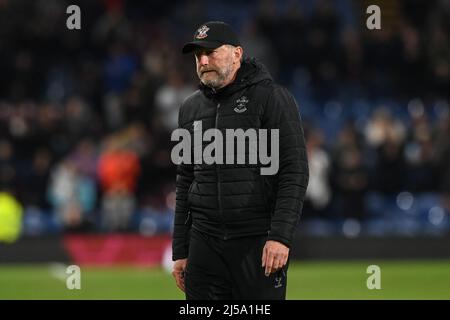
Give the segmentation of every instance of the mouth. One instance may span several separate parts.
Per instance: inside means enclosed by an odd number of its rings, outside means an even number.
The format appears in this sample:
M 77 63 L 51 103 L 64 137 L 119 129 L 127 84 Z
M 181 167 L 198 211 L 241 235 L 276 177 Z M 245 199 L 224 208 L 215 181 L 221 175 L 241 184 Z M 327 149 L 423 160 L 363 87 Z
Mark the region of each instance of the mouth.
M 216 71 L 214 70 L 208 70 L 204 71 L 201 71 L 201 75 L 203 75 L 207 73 L 214 72 Z

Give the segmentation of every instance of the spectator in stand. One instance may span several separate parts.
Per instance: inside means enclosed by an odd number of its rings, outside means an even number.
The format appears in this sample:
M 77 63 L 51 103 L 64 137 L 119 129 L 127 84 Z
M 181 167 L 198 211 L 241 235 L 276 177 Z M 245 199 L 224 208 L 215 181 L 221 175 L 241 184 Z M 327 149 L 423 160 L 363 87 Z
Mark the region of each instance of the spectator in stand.
M 407 170 L 408 174 L 405 178 L 408 189 L 409 190 L 417 192 L 430 192 L 436 189 L 437 182 L 435 168 L 433 161 L 434 145 L 432 138 L 432 130 L 428 118 L 424 112 L 423 106 L 420 102 L 417 106 L 417 111 L 411 111 L 411 127 L 406 138 L 405 149 L 405 159 L 408 166 Z
M 23 184 L 28 185 L 22 187 L 23 191 L 22 198 L 28 204 L 47 211 L 50 207 L 48 200 L 43 190 L 47 190 L 52 162 L 52 156 L 50 152 L 47 148 L 41 148 L 34 153 L 30 170 L 26 172 L 25 176 L 21 179 Z
M 436 20 L 432 24 L 429 42 L 432 44 L 427 47 L 429 56 L 430 79 L 432 85 L 432 89 L 436 95 L 446 97 L 448 100 L 450 97 L 449 89 L 450 85 L 450 42 L 448 33 L 450 29 L 448 26 L 444 26 L 444 19 L 440 25 Z M 450 17 L 450 9 L 447 9 L 447 24 Z
M 333 202 L 335 213 L 339 216 L 345 218 L 351 218 L 359 220 L 364 220 L 366 209 L 364 199 L 366 193 L 369 185 L 369 178 L 366 166 L 363 160 L 363 151 L 361 148 L 359 138 L 355 128 L 351 125 L 346 125 L 339 134 L 338 139 L 333 156 L 333 170 L 332 179 L 333 189 L 335 193 Z
M 436 171 L 439 172 L 437 185 L 438 191 L 442 194 L 443 204 L 449 213 L 450 211 L 450 139 L 449 141 L 450 133 L 450 115 L 446 114 L 448 115 L 442 117 L 439 121 L 438 128 L 435 135 L 435 148 L 434 161 L 436 165 Z
M 83 231 L 89 228 L 89 216 L 95 207 L 96 199 L 96 188 L 95 181 L 91 178 L 82 174 L 73 162 L 67 158 L 57 165 L 52 172 L 48 192 L 48 197 L 50 202 L 53 206 L 58 217 L 63 226 L 64 230 L 68 232 L 79 231 Z
M 186 84 L 179 72 L 175 70 L 167 72 L 167 77 L 166 84 L 162 85 L 157 91 L 155 95 L 155 104 L 165 131 L 170 132 L 178 127 L 178 111 L 181 104 L 192 92 L 194 90 L 192 86 Z
M 373 117 L 366 128 L 366 138 L 369 145 L 376 150 L 375 178 L 374 185 L 375 189 L 385 193 L 397 193 L 402 191 L 405 186 L 405 180 L 406 164 L 404 156 L 404 141 L 406 133 L 406 129 L 402 123 L 394 118 L 386 108 L 379 108 L 374 113 Z
M 3 185 L 13 187 L 13 183 L 16 177 L 16 169 L 14 163 L 14 146 L 9 140 L 5 139 L 0 139 L 0 185 Z
M 104 149 L 100 157 L 98 167 L 98 174 L 103 193 L 102 204 L 102 224 L 104 229 L 108 231 L 126 231 L 129 226 L 130 219 L 136 207 L 136 198 L 135 193 L 137 184 L 137 180 L 141 170 L 139 159 L 135 151 L 124 145 L 119 136 L 112 136 L 106 140 Z
M 332 191 L 329 182 L 329 177 L 331 166 L 331 160 L 327 152 L 324 148 L 324 135 L 321 129 L 315 129 L 306 137 L 307 144 L 306 142 L 310 174 L 310 178 L 305 200 L 304 213 L 305 218 L 312 218 L 323 217 L 327 214 L 332 195 Z

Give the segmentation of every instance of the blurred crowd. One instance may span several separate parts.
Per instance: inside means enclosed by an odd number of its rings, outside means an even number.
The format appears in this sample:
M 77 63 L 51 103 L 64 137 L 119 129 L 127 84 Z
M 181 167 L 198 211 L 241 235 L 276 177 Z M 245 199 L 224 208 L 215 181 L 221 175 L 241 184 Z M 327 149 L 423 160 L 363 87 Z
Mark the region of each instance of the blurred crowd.
M 176 169 L 170 159 L 171 144 L 170 133 L 176 128 L 179 105 L 198 85 L 193 57 L 180 55 L 182 44 L 191 38 L 197 26 L 208 20 L 225 20 L 239 31 L 245 55 L 258 57 L 269 69 L 276 81 L 288 87 L 298 99 L 305 127 L 311 176 L 304 212 L 304 219 L 319 217 L 326 219 L 341 217 L 363 220 L 370 216 L 367 197 L 375 192 L 389 196 L 407 191 L 413 193 L 433 193 L 439 196 L 443 210 L 450 210 L 450 122 L 448 102 L 450 98 L 450 0 L 379 1 L 382 12 L 382 30 L 368 31 L 365 26 L 366 2 L 349 0 L 291 1 L 272 0 L 252 1 L 150 1 L 104 0 L 100 1 L 30 0 L 0 0 L 0 192 L 17 200 L 25 211 L 55 218 L 66 230 L 113 231 L 139 230 L 150 233 L 158 228 L 148 217 L 170 215 L 174 210 Z M 77 3 L 81 9 L 81 30 L 67 30 L 66 25 L 66 7 Z M 388 103 L 394 103 L 398 110 L 393 112 Z M 137 216 L 142 224 L 133 225 Z M 367 108 L 359 107 L 361 100 Z
M 307 194 L 306 215 L 316 216 L 320 215 L 330 217 L 334 216 L 349 217 L 362 221 L 367 215 L 367 193 L 372 192 L 388 196 L 397 195 L 405 191 L 413 193 L 435 193 L 442 194 L 442 205 L 448 209 L 450 208 L 446 195 L 450 195 L 450 118 L 447 105 L 439 118 L 430 119 L 420 101 L 413 101 L 409 104 L 408 121 L 403 121 L 393 116 L 388 107 L 377 107 L 372 112 L 372 116 L 365 122 L 360 131 L 354 122 L 346 122 L 331 145 L 327 143 L 324 132 L 320 127 L 307 127 L 307 147 L 311 173 L 311 179 Z

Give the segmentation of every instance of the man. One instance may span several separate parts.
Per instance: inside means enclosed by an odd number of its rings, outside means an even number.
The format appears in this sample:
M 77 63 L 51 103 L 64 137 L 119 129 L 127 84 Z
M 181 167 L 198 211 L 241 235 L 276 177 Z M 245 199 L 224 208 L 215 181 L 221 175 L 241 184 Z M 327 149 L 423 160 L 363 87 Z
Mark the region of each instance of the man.
M 179 128 L 187 129 L 193 135 L 200 120 L 203 129 L 216 128 L 225 134 L 226 129 L 279 129 L 279 169 L 276 174 L 264 176 L 260 174 L 261 164 L 212 164 L 198 163 L 177 165 L 176 202 L 173 242 L 174 277 L 179 288 L 185 292 L 187 299 L 285 299 L 289 251 L 302 207 L 309 176 L 303 131 L 297 105 L 292 95 L 285 89 L 275 84 L 264 66 L 255 59 L 243 59 L 243 50 L 235 33 L 230 26 L 222 22 L 213 21 L 200 26 L 194 36 L 194 40 L 183 47 L 183 53 L 194 53 L 200 85 L 198 90 L 185 100 L 179 112 Z

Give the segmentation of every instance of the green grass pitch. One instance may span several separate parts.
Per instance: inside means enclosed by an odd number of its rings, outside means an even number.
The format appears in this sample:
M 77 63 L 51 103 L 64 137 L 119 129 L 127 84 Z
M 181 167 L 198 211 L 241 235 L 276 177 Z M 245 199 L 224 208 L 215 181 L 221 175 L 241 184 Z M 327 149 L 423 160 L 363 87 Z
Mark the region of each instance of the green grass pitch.
M 450 299 L 450 261 L 438 261 L 425 260 L 421 261 L 335 261 L 295 262 L 291 263 L 288 274 L 288 289 L 287 298 L 291 300 L 318 299 Z M 183 293 L 177 289 L 170 274 L 161 269 L 152 269 L 125 267 L 97 268 L 81 267 L 81 290 L 67 290 L 66 283 L 65 265 L 55 265 L 0 265 L 0 300 L 5 299 L 184 299 Z M 367 267 L 373 264 L 378 265 L 381 269 L 381 289 L 369 290 L 366 285 L 367 278 L 371 275 L 366 273 Z

